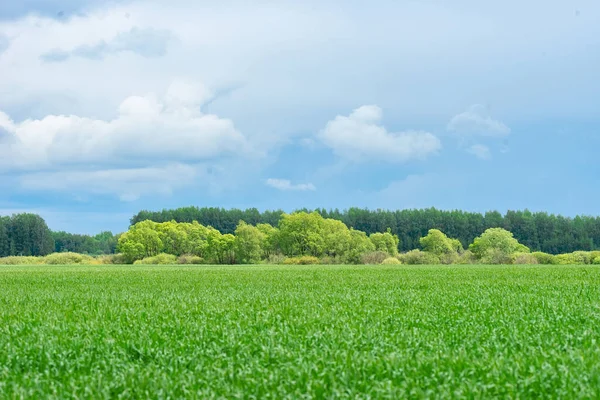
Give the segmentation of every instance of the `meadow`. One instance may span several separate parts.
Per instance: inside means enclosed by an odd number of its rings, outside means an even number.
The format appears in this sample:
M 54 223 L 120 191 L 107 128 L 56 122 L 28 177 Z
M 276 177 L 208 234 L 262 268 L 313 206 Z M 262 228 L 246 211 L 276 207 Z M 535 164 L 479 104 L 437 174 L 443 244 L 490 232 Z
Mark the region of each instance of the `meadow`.
M 0 398 L 403 398 L 508 398 L 600 398 L 600 267 L 594 266 L 224 266 L 101 266 L 0 266 Z

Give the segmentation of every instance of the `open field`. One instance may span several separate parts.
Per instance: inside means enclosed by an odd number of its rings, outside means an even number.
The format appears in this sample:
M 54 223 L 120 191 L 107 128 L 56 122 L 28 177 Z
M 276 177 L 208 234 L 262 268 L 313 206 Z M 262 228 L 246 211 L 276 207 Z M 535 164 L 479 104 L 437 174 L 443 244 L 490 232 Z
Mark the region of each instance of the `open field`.
M 4 266 L 0 268 L 0 398 L 29 398 L 62 397 L 92 398 L 331 397 L 492 397 L 599 398 L 600 392 L 600 266 L 453 266 L 449 267 L 361 266 L 218 266 L 78 266 Z

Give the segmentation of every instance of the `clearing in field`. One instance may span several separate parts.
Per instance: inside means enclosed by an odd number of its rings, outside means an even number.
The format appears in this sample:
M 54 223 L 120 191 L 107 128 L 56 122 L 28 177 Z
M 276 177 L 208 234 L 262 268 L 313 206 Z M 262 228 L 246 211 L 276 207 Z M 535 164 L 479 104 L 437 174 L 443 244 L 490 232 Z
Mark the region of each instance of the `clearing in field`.
M 471 267 L 326 266 L 162 267 L 132 266 L 72 267 L 0 267 L 0 397 L 154 398 L 313 397 L 493 397 L 600 398 L 600 269 L 595 267 Z

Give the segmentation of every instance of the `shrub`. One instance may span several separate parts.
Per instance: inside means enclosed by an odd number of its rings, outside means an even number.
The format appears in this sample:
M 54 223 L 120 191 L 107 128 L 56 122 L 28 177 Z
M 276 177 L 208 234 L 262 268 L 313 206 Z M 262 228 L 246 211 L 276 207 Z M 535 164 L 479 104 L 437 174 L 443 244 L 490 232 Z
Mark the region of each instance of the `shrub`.
M 466 250 L 461 254 L 458 257 L 454 263 L 454 264 L 465 265 L 473 264 L 477 263 L 476 257 L 475 256 L 470 250 Z
M 387 258 L 380 263 L 383 265 L 398 265 L 403 264 L 397 258 L 393 257 L 389 257 Z
M 565 265 L 582 264 L 582 257 L 578 256 L 573 253 L 569 253 L 565 254 L 562 254 L 556 255 L 554 259 L 555 259 L 556 264 L 561 265 Z
M 575 262 L 578 264 L 591 264 L 592 262 L 592 254 L 591 252 L 581 251 L 576 251 L 572 253 L 573 259 L 577 261 Z
M 398 254 L 399 239 L 397 235 L 393 235 L 388 227 L 387 232 L 383 233 L 372 233 L 369 238 L 375 247 L 375 250 L 385 252 L 390 256 L 394 256 Z
M 152 257 L 148 257 L 141 260 L 135 261 L 134 264 L 157 265 L 172 265 L 177 264 L 178 260 L 176 256 L 170 254 L 162 253 Z
M 344 264 L 343 260 L 338 256 L 333 257 L 331 256 L 324 256 L 319 259 L 319 264 L 324 265 L 339 265 Z
M 439 262 L 446 265 L 455 264 L 459 261 L 461 255 L 455 252 L 456 253 L 448 253 L 437 256 L 435 256 L 439 258 Z
M 43 258 L 43 263 L 50 265 L 61 265 L 84 264 L 90 264 L 95 263 L 94 258 L 90 256 L 76 253 L 68 252 L 62 253 L 53 253 L 48 255 Z
M 312 265 L 319 264 L 319 260 L 317 257 L 311 256 L 302 256 L 298 257 L 294 257 L 286 258 L 283 263 L 287 265 Z
M 527 253 L 516 253 L 512 255 L 513 261 L 512 263 L 518 265 L 535 265 L 539 264 L 538 260 L 533 254 Z
M 284 255 L 278 253 L 276 254 L 270 254 L 266 260 L 264 260 L 265 263 L 270 264 L 283 264 L 286 258 Z
M 440 262 L 439 258 L 433 254 L 416 249 L 400 255 L 399 257 L 400 261 L 404 264 L 413 265 L 430 265 L 439 264 Z
M 508 253 L 501 249 L 493 248 L 489 248 L 480 259 L 482 264 L 512 264 L 513 260 L 512 259 L 512 253 Z M 520 254 L 524 252 L 516 252 Z
M 389 258 L 389 254 L 387 252 L 381 251 L 372 251 L 374 252 L 369 252 L 362 255 L 361 258 L 361 263 L 364 264 L 370 264 L 377 265 L 382 263 L 385 259 Z
M 592 263 L 595 265 L 600 265 L 600 257 L 597 257 L 593 259 Z
M 205 263 L 203 258 L 198 256 L 192 255 L 182 255 L 177 259 L 177 263 L 179 264 L 194 265 L 203 264 Z
M 0 265 L 36 265 L 43 264 L 43 257 L 25 256 L 10 256 L 8 257 L 0 258 Z
M 560 265 L 576 264 L 578 265 L 591 264 L 595 263 L 595 260 L 598 259 L 598 252 L 575 251 L 574 253 L 560 254 L 555 256 L 556 263 Z
M 556 264 L 557 262 L 554 255 L 542 252 L 535 252 L 531 254 L 537 259 L 539 265 L 540 264 L 545 265 L 549 265 Z
M 96 263 L 102 265 L 120 265 L 127 264 L 125 257 L 123 254 L 111 254 L 109 255 L 103 255 L 96 257 Z

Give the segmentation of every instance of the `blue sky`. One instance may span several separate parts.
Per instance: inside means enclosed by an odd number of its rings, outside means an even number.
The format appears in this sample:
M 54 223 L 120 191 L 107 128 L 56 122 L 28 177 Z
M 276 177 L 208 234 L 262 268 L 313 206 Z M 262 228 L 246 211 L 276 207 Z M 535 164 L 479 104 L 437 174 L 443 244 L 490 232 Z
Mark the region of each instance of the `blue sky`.
M 479 2 L 474 0 L 348 1 L 165 1 L 42 0 L 0 3 L 0 214 L 30 211 L 42 214 L 52 229 L 89 233 L 126 230 L 129 218 L 140 209 L 161 209 L 188 205 L 290 210 L 301 207 L 347 208 L 352 206 L 393 209 L 431 207 L 480 211 L 526 208 L 568 215 L 599 214 L 600 72 L 600 4 L 596 0 Z

